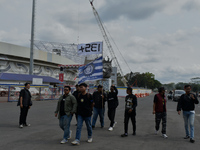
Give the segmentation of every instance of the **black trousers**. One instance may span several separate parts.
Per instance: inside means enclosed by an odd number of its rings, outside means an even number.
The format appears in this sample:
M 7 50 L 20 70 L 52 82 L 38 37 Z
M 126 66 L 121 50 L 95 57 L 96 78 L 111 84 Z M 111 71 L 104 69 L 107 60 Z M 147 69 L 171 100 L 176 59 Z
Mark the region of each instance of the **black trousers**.
M 23 106 L 23 108 L 20 108 L 20 115 L 19 122 L 20 126 L 22 123 L 23 125 L 26 124 L 26 120 L 29 108 L 29 106 L 25 107 L 27 106 Z
M 113 109 L 108 109 L 108 117 L 110 121 L 110 127 L 113 127 L 114 123 L 115 123 L 114 118 L 115 120 L 115 116 L 116 108 L 111 108 Z
M 162 112 L 164 113 L 156 113 L 155 116 L 155 120 L 156 126 L 155 127 L 157 132 L 159 129 L 159 128 L 161 120 L 162 120 L 162 134 L 166 134 L 166 130 L 167 116 L 166 112 Z
M 129 114 L 126 110 L 124 116 L 125 116 L 124 119 L 124 129 L 125 133 L 128 133 L 128 128 L 129 118 L 131 118 L 133 128 L 133 132 L 137 131 L 136 130 L 136 117 L 135 119 L 136 115 L 136 113 L 137 112 L 133 111 L 130 113 Z

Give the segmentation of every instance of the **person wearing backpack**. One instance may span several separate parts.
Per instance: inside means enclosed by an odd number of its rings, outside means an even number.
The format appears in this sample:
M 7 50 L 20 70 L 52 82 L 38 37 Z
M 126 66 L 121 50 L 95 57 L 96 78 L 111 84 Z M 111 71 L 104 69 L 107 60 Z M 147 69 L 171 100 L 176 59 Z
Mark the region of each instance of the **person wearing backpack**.
M 30 124 L 27 124 L 26 120 L 27 118 L 28 111 L 31 107 L 32 106 L 31 95 L 30 90 L 29 92 L 30 87 L 30 83 L 25 83 L 24 86 L 25 84 L 24 90 L 23 88 L 20 92 L 18 103 L 17 106 L 20 106 L 20 111 L 19 124 L 19 128 L 23 128 L 25 126 L 30 126 Z
M 74 141 L 70 143 L 72 143 L 74 145 L 80 145 L 81 132 L 83 123 L 84 120 L 87 127 L 88 137 L 87 143 L 91 143 L 93 139 L 92 138 L 92 130 L 91 119 L 93 107 L 93 104 L 92 95 L 86 92 L 87 86 L 87 84 L 86 83 L 82 83 L 78 86 L 80 87 L 80 92 L 82 92 L 78 95 L 77 104 L 78 102 L 77 111 L 78 119 L 76 133 L 76 137 Z
M 105 107 L 106 95 L 103 91 L 103 87 L 102 85 L 98 85 L 97 89 L 98 90 L 93 93 L 94 111 L 93 109 L 94 114 L 93 112 L 92 126 L 93 130 L 95 127 L 96 121 L 99 115 L 100 119 L 101 128 L 105 127 L 104 126 L 104 117 Z

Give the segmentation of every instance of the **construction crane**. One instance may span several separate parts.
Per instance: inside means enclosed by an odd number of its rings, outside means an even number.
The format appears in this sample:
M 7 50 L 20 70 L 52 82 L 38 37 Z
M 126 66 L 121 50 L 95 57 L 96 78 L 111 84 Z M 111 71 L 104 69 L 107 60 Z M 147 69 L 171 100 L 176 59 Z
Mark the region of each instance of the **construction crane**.
M 114 51 L 108 37 L 104 27 L 101 20 L 100 15 L 99 17 L 98 13 L 95 8 L 93 4 L 93 1 L 95 0 L 89 0 L 93 10 L 94 15 L 96 19 L 100 29 L 105 41 L 111 56 L 113 61 L 114 61 L 115 65 L 118 69 L 118 70 L 122 77 L 121 81 L 123 82 L 124 86 L 127 86 L 127 81 L 124 76 L 123 72 L 120 66 L 116 56 L 115 55 Z

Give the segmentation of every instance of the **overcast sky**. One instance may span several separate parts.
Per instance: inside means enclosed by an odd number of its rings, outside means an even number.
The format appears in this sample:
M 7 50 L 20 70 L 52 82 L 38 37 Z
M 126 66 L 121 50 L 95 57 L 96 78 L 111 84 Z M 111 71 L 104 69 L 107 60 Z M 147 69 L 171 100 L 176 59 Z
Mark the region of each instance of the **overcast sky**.
M 105 25 L 133 72 L 150 72 L 156 75 L 154 77 L 162 83 L 176 82 L 188 82 L 191 78 L 200 76 L 200 0 L 95 0 L 94 5 Z M 36 0 L 36 18 L 35 39 L 45 41 L 65 43 L 84 43 L 96 41 L 103 41 L 103 38 L 90 6 L 89 0 Z M 0 0 L 0 41 L 30 47 L 32 0 Z M 131 72 L 128 68 L 114 45 L 113 46 L 114 50 L 124 73 Z

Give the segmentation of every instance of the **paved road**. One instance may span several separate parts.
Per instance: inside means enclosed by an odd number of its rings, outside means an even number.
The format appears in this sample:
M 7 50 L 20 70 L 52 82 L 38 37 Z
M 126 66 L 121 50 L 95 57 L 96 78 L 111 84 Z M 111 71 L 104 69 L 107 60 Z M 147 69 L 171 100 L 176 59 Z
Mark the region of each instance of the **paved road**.
M 0 149 L 11 150 L 25 150 L 23 149 L 32 150 L 60 150 L 73 149 L 90 150 L 99 149 L 108 150 L 115 149 L 119 150 L 123 149 L 148 150 L 180 150 L 178 149 L 184 150 L 186 149 L 195 150 L 199 149 L 200 145 L 200 107 L 196 105 L 195 132 L 195 136 L 196 142 L 193 144 L 188 141 L 190 140 L 184 140 L 183 137 L 185 136 L 183 124 L 183 120 L 182 116 L 177 115 L 176 111 L 176 102 L 168 101 L 167 106 L 168 110 L 167 131 L 168 139 L 162 139 L 161 134 L 157 135 L 154 135 L 154 116 L 152 113 L 152 106 L 153 94 L 148 97 L 138 99 L 137 116 L 137 135 L 135 136 L 131 135 L 132 131 L 132 127 L 129 121 L 129 131 L 130 135 L 124 139 L 119 136 L 123 133 L 123 122 L 124 102 L 124 98 L 120 98 L 120 104 L 117 110 L 116 118 L 117 124 L 114 130 L 111 133 L 107 130 L 109 126 L 109 121 L 106 113 L 105 122 L 105 128 L 101 130 L 100 125 L 98 120 L 96 127 L 93 131 L 93 143 L 87 143 L 87 133 L 85 125 L 83 127 L 81 141 L 81 146 L 72 146 L 71 143 L 63 144 L 59 144 L 62 139 L 63 132 L 61 130 L 58 125 L 58 119 L 54 117 L 54 112 L 57 102 L 55 101 L 34 101 L 33 107 L 29 110 L 28 121 L 32 126 L 21 129 L 18 128 L 19 107 L 16 106 L 16 102 L 4 103 L 0 103 L 0 111 L 1 109 L 0 118 Z M 76 123 L 75 118 L 73 118 L 71 128 L 73 132 L 73 136 L 71 141 L 74 140 L 76 127 L 75 124 Z

